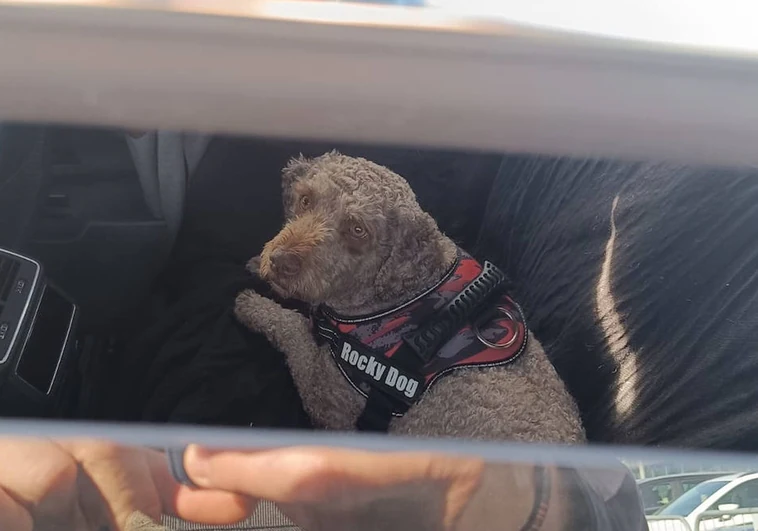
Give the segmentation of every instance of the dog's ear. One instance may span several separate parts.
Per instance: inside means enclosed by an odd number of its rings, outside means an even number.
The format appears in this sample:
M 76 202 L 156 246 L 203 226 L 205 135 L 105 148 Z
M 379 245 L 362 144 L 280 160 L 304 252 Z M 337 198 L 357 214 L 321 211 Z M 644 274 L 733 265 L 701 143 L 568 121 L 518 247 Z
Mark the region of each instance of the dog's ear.
M 375 281 L 375 293 L 380 302 L 395 303 L 404 299 L 427 287 L 430 282 L 434 282 L 440 271 L 448 267 L 444 243 L 445 239 L 433 218 L 421 209 L 413 208 L 401 208 L 388 219 L 393 235 L 392 246 L 389 256 L 380 268 Z
M 285 212 L 288 212 L 292 199 L 292 188 L 294 183 L 306 175 L 313 162 L 301 154 L 299 156 L 291 159 L 282 172 L 282 189 Z

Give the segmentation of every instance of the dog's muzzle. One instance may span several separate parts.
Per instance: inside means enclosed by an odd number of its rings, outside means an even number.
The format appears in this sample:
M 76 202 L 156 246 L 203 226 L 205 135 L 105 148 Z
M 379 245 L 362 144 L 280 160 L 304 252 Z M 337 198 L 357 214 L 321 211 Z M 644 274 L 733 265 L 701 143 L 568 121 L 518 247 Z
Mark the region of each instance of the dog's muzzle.
M 271 272 L 276 278 L 288 279 L 297 276 L 302 269 L 303 259 L 296 253 L 281 249 L 276 249 L 271 254 L 269 259 Z

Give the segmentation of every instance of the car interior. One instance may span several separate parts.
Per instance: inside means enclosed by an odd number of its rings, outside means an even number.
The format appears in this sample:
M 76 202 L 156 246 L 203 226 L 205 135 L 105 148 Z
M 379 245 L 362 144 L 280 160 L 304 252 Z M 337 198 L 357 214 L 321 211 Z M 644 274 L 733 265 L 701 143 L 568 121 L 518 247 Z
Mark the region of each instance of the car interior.
M 491 261 L 507 276 L 508 293 L 522 306 L 526 324 L 576 401 L 589 444 L 609 446 L 615 464 L 623 449 L 639 462 L 657 462 L 650 448 L 678 457 L 682 449 L 710 451 L 685 456 L 708 472 L 717 463 L 755 472 L 758 443 L 758 239 L 758 175 L 755 152 L 755 53 L 737 38 L 756 34 L 749 24 L 730 35 L 672 30 L 680 19 L 644 15 L 637 34 L 610 8 L 587 10 L 597 17 L 513 1 L 512 19 L 484 8 L 380 11 L 379 7 L 336 2 L 139 2 L 45 10 L 35 1 L 0 1 L 0 65 L 0 332 L 0 418 L 89 422 L 55 424 L 120 429 L 146 425 L 173 428 L 234 427 L 245 435 L 271 428 L 316 431 L 300 399 L 282 352 L 240 323 L 233 310 L 237 295 L 248 288 L 265 296 L 273 289 L 247 267 L 283 224 L 282 171 L 295 156 L 315 157 L 331 150 L 377 162 L 404 177 L 443 232 L 480 262 Z M 243 529 L 297 529 L 265 503 Z M 758 497 L 752 483 L 737 512 L 722 508 L 717 524 L 738 524 Z M 686 488 L 642 494 L 649 513 L 685 492 Z M 703 529 L 676 515 L 674 524 L 649 516 L 666 531 Z M 173 529 L 199 529 L 164 514 Z M 714 28 L 728 19 L 709 7 Z
M 13 416 L 78 416 L 81 406 L 77 392 L 82 374 L 78 369 L 89 359 L 106 355 L 113 348 L 114 320 L 145 292 L 162 264 L 168 249 L 168 232 L 166 222 L 153 216 L 148 209 L 125 140 L 113 132 L 10 124 L 2 127 L 1 197 L 3 258 L 2 265 L 5 337 L 5 355 L 11 363 L 4 363 L 2 414 Z M 6 368 L 18 365 L 14 372 Z
M 145 420 L 145 410 L 116 404 L 134 399 L 132 389 L 116 393 L 133 360 L 127 358 L 144 333 L 191 292 L 207 285 L 211 290 L 229 280 L 245 276 L 244 265 L 281 225 L 280 171 L 289 158 L 301 153 L 318 154 L 330 148 L 328 144 L 236 138 L 211 138 L 186 186 L 172 186 L 165 174 L 138 171 L 144 160 L 133 149 L 134 136 L 115 129 L 37 125 L 5 124 L 1 130 L 0 172 L 3 192 L 0 196 L 2 263 L 2 313 L 4 353 L 1 411 L 6 416 L 125 420 Z M 489 191 L 502 159 L 494 154 L 341 146 L 344 153 L 356 153 L 395 167 L 415 183 L 422 201 L 456 240 L 471 247 L 476 241 Z M 167 411 L 160 419 L 249 425 L 252 412 L 205 417 L 175 406 L 183 411 Z M 178 205 L 182 223 L 166 217 L 164 204 Z M 149 370 L 143 364 L 134 373 Z M 149 409 L 149 397 L 142 405 Z
M 3 358 L 0 409 L 5 416 L 297 428 L 311 428 L 281 355 L 262 338 L 242 327 L 232 314 L 234 297 L 245 288 L 266 289 L 244 266 L 282 226 L 281 171 L 293 156 L 316 156 L 333 149 L 383 164 L 408 179 L 422 206 L 459 246 L 502 267 L 523 303 L 528 321 L 576 400 L 590 441 L 735 449 L 752 449 L 754 427 L 733 428 L 735 420 L 748 411 L 755 390 L 743 385 L 736 397 L 724 398 L 715 389 L 719 381 L 745 382 L 753 362 L 734 365 L 708 361 L 710 356 L 729 357 L 753 340 L 754 328 L 738 324 L 753 311 L 754 276 L 747 276 L 754 258 L 747 229 L 756 213 L 749 203 L 758 183 L 750 169 L 663 163 L 253 137 L 121 130 L 116 128 L 7 123 L 0 128 L 0 216 L 2 327 Z M 603 289 L 611 289 L 627 326 L 625 344 L 614 340 L 609 327 L 622 325 L 599 316 L 604 310 Z M 634 407 L 619 415 L 629 348 L 638 349 Z M 616 223 L 624 223 L 612 272 L 604 273 Z M 723 207 L 736 201 L 745 205 L 743 217 L 725 216 Z M 697 363 L 666 354 L 688 350 Z M 731 283 L 742 283 L 732 299 L 723 299 Z M 711 319 L 700 311 L 703 304 L 719 310 Z M 604 275 L 611 274 L 611 288 L 602 287 Z M 690 385 L 699 385 L 700 394 L 689 393 Z M 708 337 L 696 340 L 704 326 Z M 703 431 L 703 417 L 713 426 Z

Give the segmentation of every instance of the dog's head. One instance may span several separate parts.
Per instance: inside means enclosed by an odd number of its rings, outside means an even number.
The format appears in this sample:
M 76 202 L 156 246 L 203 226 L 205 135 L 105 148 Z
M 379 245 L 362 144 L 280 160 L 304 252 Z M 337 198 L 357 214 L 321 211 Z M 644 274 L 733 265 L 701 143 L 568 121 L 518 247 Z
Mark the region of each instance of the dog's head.
M 400 301 L 437 280 L 455 257 L 455 245 L 439 231 L 434 220 L 418 206 L 415 195 L 406 181 L 388 169 L 367 160 L 331 152 L 313 159 L 298 158 L 291 161 L 283 172 L 283 193 L 286 223 L 282 230 L 266 244 L 261 255 L 260 274 L 282 295 L 295 298 L 314 304 L 325 303 L 339 311 L 350 312 L 372 311 Z

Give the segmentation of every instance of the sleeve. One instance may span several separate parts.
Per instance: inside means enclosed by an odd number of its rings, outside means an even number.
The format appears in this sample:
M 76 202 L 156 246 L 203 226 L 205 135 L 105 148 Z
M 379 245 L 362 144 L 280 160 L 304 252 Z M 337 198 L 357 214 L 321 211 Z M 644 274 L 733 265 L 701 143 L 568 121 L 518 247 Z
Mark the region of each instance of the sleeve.
M 602 468 L 564 469 L 563 478 L 569 498 L 571 513 L 566 530 L 609 531 L 644 531 L 648 529 L 640 496 L 633 475 L 622 465 L 612 468 Z

